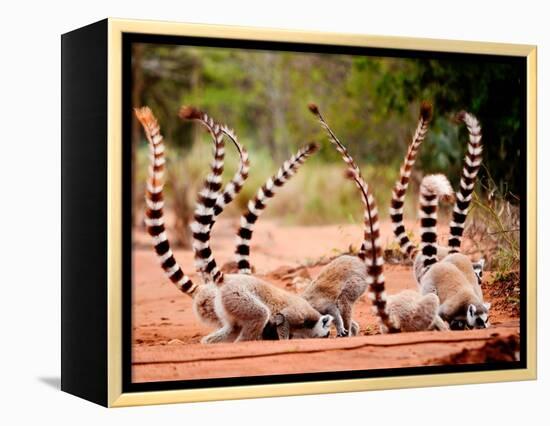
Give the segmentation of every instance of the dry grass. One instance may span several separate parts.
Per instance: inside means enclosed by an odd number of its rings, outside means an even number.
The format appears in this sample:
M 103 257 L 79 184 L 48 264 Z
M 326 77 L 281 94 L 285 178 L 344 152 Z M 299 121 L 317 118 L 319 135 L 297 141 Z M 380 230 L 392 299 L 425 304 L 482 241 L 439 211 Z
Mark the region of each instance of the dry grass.
M 477 252 L 486 258 L 488 262 L 487 267 L 497 273 L 518 270 L 520 258 L 520 222 L 519 207 L 509 201 L 509 197 L 505 197 L 495 186 L 486 188 L 485 196 L 474 195 L 474 200 L 469 222 L 465 231 L 465 235 L 473 245 L 471 252 Z
M 473 244 L 473 251 L 477 251 L 486 259 L 487 263 L 485 268 L 492 271 L 491 278 L 484 283 L 484 290 L 490 294 L 497 304 L 501 304 L 513 314 L 519 313 L 520 289 L 520 222 L 519 199 L 511 193 L 507 194 L 497 188 L 489 175 L 488 184 L 483 185 L 484 196 L 475 195 L 470 221 L 464 234 Z
M 265 218 L 275 218 L 285 224 L 300 225 L 313 225 L 337 223 L 361 223 L 363 206 L 356 187 L 344 175 L 345 167 L 343 162 L 325 162 L 319 158 L 313 157 L 303 165 L 295 176 L 286 183 L 270 201 L 265 213 Z M 194 145 L 191 151 L 183 153 L 167 149 L 166 200 L 167 206 L 174 209 L 182 226 L 176 226 L 181 231 L 187 227 L 182 225 L 191 218 L 197 192 L 208 171 L 211 154 L 211 144 L 206 141 Z M 281 165 L 274 161 L 267 151 L 250 151 L 251 167 L 249 177 L 241 192 L 222 214 L 233 217 L 239 216 L 258 189 Z M 381 216 L 385 218 L 391 195 L 390 191 L 397 172 L 394 168 L 387 166 L 372 167 L 367 165 L 363 167 L 364 177 L 371 186 L 377 200 Z M 145 185 L 148 158 L 146 149 L 139 149 L 137 153 L 137 162 L 134 206 L 139 221 L 143 209 L 143 199 L 142 192 Z M 224 182 L 229 181 L 238 167 L 238 156 L 228 144 L 226 151 Z M 183 231 L 178 233 L 178 243 L 184 246 L 189 237 Z

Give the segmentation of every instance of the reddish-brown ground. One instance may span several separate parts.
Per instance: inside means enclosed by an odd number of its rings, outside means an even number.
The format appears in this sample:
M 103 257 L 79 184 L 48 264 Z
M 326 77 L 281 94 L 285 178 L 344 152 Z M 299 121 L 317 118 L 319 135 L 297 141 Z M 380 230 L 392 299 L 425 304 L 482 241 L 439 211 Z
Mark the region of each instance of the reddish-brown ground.
M 507 304 L 492 292 L 487 292 L 487 299 L 494 303 L 491 312 L 491 328 L 479 331 L 406 333 L 391 335 L 379 335 L 369 300 L 365 296 L 356 304 L 354 317 L 361 327 L 360 336 L 351 338 L 251 342 L 210 345 L 201 345 L 199 339 L 213 330 L 196 321 L 191 306 L 191 299 L 181 293 L 165 279 L 146 235 L 136 229 L 134 233 L 133 342 L 133 380 L 139 382 L 311 372 L 356 370 L 456 363 L 486 362 L 515 359 L 519 337 L 519 322 L 516 311 L 507 308 Z M 350 245 L 359 246 L 362 234 L 359 226 L 349 225 L 287 227 L 265 220 L 258 223 L 252 242 L 252 261 L 258 275 L 275 284 L 296 292 L 302 277 L 315 277 L 321 268 L 322 261 L 348 249 Z M 219 265 L 231 261 L 237 221 L 221 219 L 214 229 L 212 247 Z M 386 265 L 385 273 L 388 293 L 392 294 L 404 289 L 416 289 L 410 266 Z M 188 250 L 174 250 L 178 261 L 194 280 L 192 253 Z M 384 242 L 391 241 L 391 224 L 382 223 L 382 237 Z

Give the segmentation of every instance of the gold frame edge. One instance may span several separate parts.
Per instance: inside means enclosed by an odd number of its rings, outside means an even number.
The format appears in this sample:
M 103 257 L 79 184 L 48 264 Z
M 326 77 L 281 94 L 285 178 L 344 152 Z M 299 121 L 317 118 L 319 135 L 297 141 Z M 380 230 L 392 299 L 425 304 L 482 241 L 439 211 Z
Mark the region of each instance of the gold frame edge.
M 107 203 L 108 231 L 108 307 L 108 406 L 112 407 L 284 396 L 435 386 L 529 380 L 536 380 L 537 344 L 536 306 L 537 250 L 536 230 L 537 226 L 536 174 L 537 100 L 537 48 L 532 45 L 364 35 L 217 25 L 182 23 L 108 18 L 108 199 Z M 122 148 L 122 93 L 122 36 L 124 32 L 151 34 L 226 38 L 359 46 L 426 51 L 504 55 L 525 57 L 527 61 L 527 169 L 528 192 L 535 194 L 527 199 L 527 253 L 528 257 L 527 272 L 527 368 L 523 369 L 359 379 L 211 388 L 201 389 L 122 393 L 122 260 L 121 253 L 122 219 L 121 215 L 122 193 Z

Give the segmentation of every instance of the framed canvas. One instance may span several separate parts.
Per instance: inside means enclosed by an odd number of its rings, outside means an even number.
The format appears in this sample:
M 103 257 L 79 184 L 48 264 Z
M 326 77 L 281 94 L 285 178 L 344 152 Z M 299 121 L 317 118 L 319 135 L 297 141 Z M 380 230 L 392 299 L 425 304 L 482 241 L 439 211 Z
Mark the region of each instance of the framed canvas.
M 62 390 L 106 406 L 119 406 L 536 379 L 536 46 L 109 19 L 62 35 Z

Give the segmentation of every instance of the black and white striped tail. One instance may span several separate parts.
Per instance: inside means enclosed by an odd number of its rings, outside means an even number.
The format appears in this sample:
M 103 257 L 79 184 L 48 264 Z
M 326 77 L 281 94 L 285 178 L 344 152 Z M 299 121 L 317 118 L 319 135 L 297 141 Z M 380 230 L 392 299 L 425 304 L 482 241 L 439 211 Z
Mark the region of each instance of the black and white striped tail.
M 246 212 L 241 216 L 240 225 L 237 236 L 237 242 L 235 254 L 237 264 L 240 274 L 251 274 L 250 255 L 250 242 L 253 232 L 253 226 L 266 207 L 268 200 L 274 196 L 278 188 L 282 187 L 297 171 L 300 166 L 313 154 L 319 149 L 318 145 L 314 143 L 310 143 L 301 149 L 281 166 L 277 173 L 267 180 L 258 191 L 253 199 L 249 201 Z
M 420 110 L 420 115 L 415 133 L 410 144 L 406 155 L 401 166 L 399 179 L 396 182 L 392 191 L 391 207 L 389 211 L 395 237 L 399 244 L 400 249 L 402 253 L 412 258 L 416 255 L 417 249 L 410 240 L 405 229 L 403 218 L 405 194 L 409 184 L 412 169 L 414 166 L 418 151 L 427 134 L 429 123 L 432 117 L 432 107 L 430 103 L 426 102 L 422 102 Z
M 327 133 L 331 142 L 336 148 L 341 155 L 348 168 L 348 175 L 355 182 L 361 193 L 361 197 L 364 204 L 364 237 L 361 250 L 359 256 L 365 263 L 367 270 L 367 279 L 369 296 L 372 301 L 374 310 L 384 327 L 390 332 L 398 332 L 391 319 L 387 307 L 387 296 L 385 290 L 385 279 L 383 273 L 383 268 L 384 262 L 380 234 L 380 227 L 378 211 L 375 200 L 368 185 L 364 180 L 360 170 L 349 153 L 346 148 L 339 140 L 327 124 L 320 112 L 318 107 L 314 104 L 309 104 L 309 109 L 318 119 L 321 125 Z
M 169 280 L 173 283 L 183 292 L 192 296 L 197 287 L 183 271 L 177 262 L 170 247 L 166 232 L 163 211 L 164 202 L 163 197 L 165 160 L 164 153 L 165 149 L 158 122 L 148 107 L 135 108 L 135 115 L 143 127 L 150 149 L 150 161 L 145 199 L 146 203 L 145 220 L 147 230 L 153 241 L 154 249 L 160 261 L 162 269 Z
M 225 151 L 222 126 L 217 123 L 205 113 L 192 107 L 185 106 L 180 109 L 179 118 L 197 120 L 210 132 L 214 142 L 213 156 L 210 172 L 205 181 L 202 188 L 199 192 L 194 214 L 194 221 L 190 224 L 193 237 L 193 247 L 196 269 L 203 274 L 205 281 L 211 281 L 219 285 L 223 283 L 223 274 L 217 265 L 210 247 L 210 231 L 215 215 L 214 208 L 221 193 Z
M 442 174 L 426 175 L 421 182 L 419 200 L 420 208 L 419 212 L 421 225 L 421 235 L 420 252 L 423 262 L 421 275 L 423 275 L 433 264 L 437 262 L 437 210 L 440 199 L 453 199 L 453 190 L 446 176 Z
M 450 236 L 448 242 L 450 253 L 457 252 L 460 250 L 465 223 L 471 201 L 478 172 L 481 166 L 482 160 L 481 128 L 477 119 L 470 113 L 463 111 L 457 115 L 458 120 L 464 122 L 468 129 L 469 135 L 468 150 L 464 159 L 459 188 L 456 194 L 456 201 L 453 210 L 452 219 L 450 225 Z
M 236 196 L 241 190 L 245 182 L 248 177 L 250 165 L 248 153 L 244 146 L 240 144 L 234 131 L 223 124 L 221 128 L 222 132 L 230 139 L 237 149 L 239 154 L 240 160 L 239 168 L 231 180 L 224 188 L 222 193 L 218 198 L 214 206 L 214 216 L 218 216 L 223 211 L 224 207 L 233 201 Z M 210 225 L 213 226 L 214 222 Z

